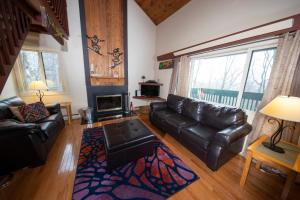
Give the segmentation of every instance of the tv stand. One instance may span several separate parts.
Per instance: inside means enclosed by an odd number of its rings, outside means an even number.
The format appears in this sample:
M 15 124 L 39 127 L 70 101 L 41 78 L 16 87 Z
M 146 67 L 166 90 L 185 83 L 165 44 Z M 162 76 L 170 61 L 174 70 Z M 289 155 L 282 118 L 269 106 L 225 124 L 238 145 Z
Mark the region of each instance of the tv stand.
M 162 86 L 164 85 L 160 83 L 146 82 L 139 82 L 139 85 L 147 85 L 158 86 Z
M 131 98 L 138 99 L 148 101 L 164 101 L 166 100 L 160 97 L 155 97 L 141 96 L 134 96 Z

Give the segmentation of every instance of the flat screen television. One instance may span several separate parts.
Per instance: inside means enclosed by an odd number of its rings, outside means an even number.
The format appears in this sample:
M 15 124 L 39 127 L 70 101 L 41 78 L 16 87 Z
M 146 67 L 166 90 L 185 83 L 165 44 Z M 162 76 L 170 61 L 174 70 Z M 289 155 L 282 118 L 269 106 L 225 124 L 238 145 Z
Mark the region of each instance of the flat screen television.
M 160 96 L 159 95 L 160 87 L 159 85 L 141 84 L 141 96 L 156 97 Z

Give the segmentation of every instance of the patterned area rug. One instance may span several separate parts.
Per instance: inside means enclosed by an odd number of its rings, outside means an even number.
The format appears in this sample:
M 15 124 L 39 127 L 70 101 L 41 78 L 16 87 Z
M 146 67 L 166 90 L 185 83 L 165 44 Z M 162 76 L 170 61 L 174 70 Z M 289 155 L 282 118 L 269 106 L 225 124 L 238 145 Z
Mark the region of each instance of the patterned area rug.
M 99 200 L 122 199 L 153 199 L 157 200 L 161 199 L 165 199 L 187 186 L 199 178 L 199 177 L 176 156 L 171 151 L 167 146 L 160 142 L 155 145 L 155 153 L 151 156 L 144 157 L 134 162 L 131 162 L 114 170 L 111 174 L 107 172 L 107 165 L 105 156 L 104 139 L 102 127 L 85 129 L 83 136 L 73 192 L 73 200 L 83 200 L 81 199 L 90 200 L 95 199 Z

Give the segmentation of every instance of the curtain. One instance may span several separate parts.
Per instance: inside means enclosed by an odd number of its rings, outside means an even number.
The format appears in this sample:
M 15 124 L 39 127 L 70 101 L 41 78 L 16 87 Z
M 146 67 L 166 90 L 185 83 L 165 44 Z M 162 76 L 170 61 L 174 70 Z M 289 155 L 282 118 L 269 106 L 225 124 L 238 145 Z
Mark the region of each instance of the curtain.
M 190 63 L 190 58 L 186 56 L 182 56 L 180 59 L 180 63 L 178 71 L 178 79 L 177 90 L 176 94 L 180 95 L 178 96 L 183 96 L 187 97 L 189 92 L 190 74 L 190 68 L 191 70 Z
M 169 90 L 169 94 L 176 94 L 177 85 L 178 81 L 179 63 L 180 65 L 179 60 L 180 59 L 175 59 L 174 62 L 174 67 L 172 71 L 170 83 Z
M 300 61 L 300 56 L 299 56 L 293 79 L 292 84 L 291 92 L 290 95 L 293 96 L 300 97 Z M 294 131 L 290 131 L 284 135 L 283 139 L 287 141 L 291 142 L 295 144 L 300 144 L 300 123 L 295 123 L 295 129 Z
M 292 35 L 288 33 L 284 35 L 284 37 L 279 39 L 279 45 L 278 43 L 277 53 L 271 73 L 268 85 L 265 92 L 261 103 L 258 109 L 259 110 L 262 108 L 277 96 L 280 95 L 291 95 L 294 87 L 293 86 L 294 80 L 297 78 L 295 72 L 297 72 L 297 66 L 299 58 L 300 52 L 300 31 L 297 31 L 295 35 Z M 271 135 L 277 127 L 274 127 L 274 124 L 269 124 L 268 121 L 269 117 L 257 112 L 254 118 L 253 125 L 253 130 L 250 137 L 250 142 L 254 140 L 263 134 L 267 134 Z M 300 134 L 295 131 L 299 131 L 299 123 L 294 131 L 286 129 L 283 135 L 283 139 L 291 142 L 298 143 L 298 138 L 294 139 L 291 135 Z
M 187 97 L 189 92 L 190 76 L 190 69 L 191 71 L 190 62 L 190 58 L 187 56 L 182 56 L 180 59 L 180 61 L 175 62 L 171 77 L 171 79 L 169 91 L 171 94 L 175 94 L 180 96 L 184 96 Z

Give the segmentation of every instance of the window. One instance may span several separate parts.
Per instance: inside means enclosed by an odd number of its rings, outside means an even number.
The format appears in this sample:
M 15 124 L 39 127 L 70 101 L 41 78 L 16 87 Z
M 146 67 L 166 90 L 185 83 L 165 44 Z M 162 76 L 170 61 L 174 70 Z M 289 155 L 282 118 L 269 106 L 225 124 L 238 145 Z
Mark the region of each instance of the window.
M 238 92 L 242 79 L 243 70 L 247 55 L 244 53 L 240 54 L 222 56 L 204 59 L 193 59 L 191 63 L 193 73 L 192 77 L 191 98 L 199 99 L 211 102 L 229 105 L 236 106 L 237 100 Z
M 35 80 L 40 80 L 44 81 L 47 85 L 49 91 L 62 91 L 62 86 L 60 73 L 59 62 L 59 58 L 58 53 L 54 52 L 46 51 L 26 50 L 22 50 L 20 53 L 16 72 L 18 82 L 20 89 L 24 92 L 28 91 L 28 87 L 31 82 Z
M 255 111 L 256 111 L 258 106 L 261 101 L 269 79 L 276 51 L 275 47 L 271 49 L 266 49 L 254 51 L 253 50 L 249 69 L 245 85 L 245 88 L 243 92 L 241 104 L 241 108 L 248 110 Z
M 276 52 L 275 45 L 270 45 L 266 46 L 253 48 L 243 48 L 243 50 L 235 51 L 227 51 L 227 53 L 218 55 L 197 57 L 192 58 L 191 63 L 190 97 L 194 99 L 201 100 L 216 104 L 239 107 L 247 111 L 247 113 L 256 111 L 261 101 L 268 82 Z

